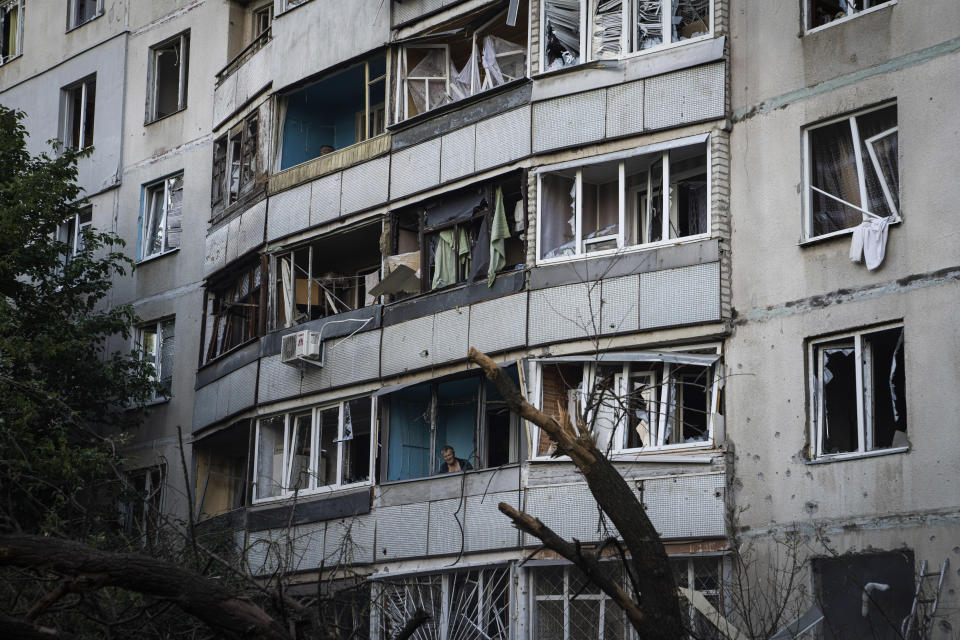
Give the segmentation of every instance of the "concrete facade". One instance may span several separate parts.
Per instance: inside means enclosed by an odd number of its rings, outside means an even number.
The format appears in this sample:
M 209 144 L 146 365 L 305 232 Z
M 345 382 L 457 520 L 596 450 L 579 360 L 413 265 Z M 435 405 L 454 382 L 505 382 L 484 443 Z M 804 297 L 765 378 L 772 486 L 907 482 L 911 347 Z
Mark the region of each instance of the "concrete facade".
M 570 567 L 538 549 L 495 509 L 501 500 L 525 509 L 564 536 L 595 545 L 611 534 L 577 471 L 533 427 L 508 417 L 465 359 L 469 347 L 481 348 L 510 370 L 530 401 L 548 411 L 580 406 L 606 384 L 618 390 L 587 417 L 658 528 L 676 570 L 735 624 L 745 624 L 737 577 L 746 548 L 771 558 L 790 540 L 802 539 L 801 589 L 782 594 L 797 615 L 818 603 L 827 615 L 820 637 L 856 637 L 834 604 L 861 593 L 831 582 L 832 563 L 910 555 L 908 574 L 950 560 L 931 637 L 950 637 L 960 555 L 956 418 L 960 335 L 951 322 L 960 270 L 945 219 L 955 182 L 960 9 L 950 2 L 888 2 L 827 25 L 807 29 L 807 1 L 690 0 L 676 16 L 673 42 L 637 44 L 632 2 L 605 16 L 608 51 L 594 44 L 593 3 L 582 3 L 577 62 L 570 39 L 551 41 L 560 23 L 551 0 L 520 0 L 516 26 L 508 24 L 509 0 L 105 1 L 102 15 L 61 35 L 64 8 L 27 0 L 22 54 L 0 66 L 0 103 L 27 111 L 32 152 L 64 131 L 65 87 L 96 72 L 95 152 L 80 167 L 96 227 L 118 232 L 139 268 L 116 283 L 110 301 L 134 304 L 143 321 L 175 320 L 171 397 L 158 401 L 129 453 L 134 468 L 165 467 L 164 510 L 197 520 L 200 531 L 229 532 L 253 575 L 283 569 L 295 590 L 354 571 L 368 579 L 367 611 L 357 618 L 373 638 L 388 638 L 409 613 L 403 604 L 437 592 L 435 638 L 627 638 L 626 624 L 598 594 L 577 610 Z M 849 260 L 850 229 L 817 238 L 804 224 L 812 124 L 896 103 L 894 160 L 899 219 L 890 225 L 884 262 L 874 271 Z M 828 381 L 811 364 L 834 345 L 880 361 L 884 345 L 870 346 L 875 328 L 902 327 L 902 386 L 895 440 L 853 452 L 829 450 L 817 425 Z M 144 231 L 155 193 L 182 174 L 182 216 L 158 240 Z M 903 602 L 912 602 L 916 580 L 896 582 L 873 607 L 899 619 L 873 628 L 877 637 L 898 637 Z M 323 344 L 322 361 L 290 357 L 283 338 L 308 330 Z M 856 375 L 857 396 L 829 405 L 847 407 L 887 389 L 862 372 Z M 443 444 L 473 468 L 462 474 L 441 474 Z M 503 266 L 489 277 L 484 264 L 492 251 L 503 251 Z M 187 32 L 175 63 L 157 55 Z M 180 471 L 179 432 L 185 441 L 190 487 Z M 510 236 L 496 246 L 489 231 L 500 222 Z M 283 145 L 296 145 L 297 164 L 284 164 Z M 484 612 L 466 612 L 472 597 L 489 603 Z M 180 108 L 155 118 L 162 98 Z M 162 85 L 171 67 L 186 81 Z M 458 620 L 485 632 L 457 631 Z

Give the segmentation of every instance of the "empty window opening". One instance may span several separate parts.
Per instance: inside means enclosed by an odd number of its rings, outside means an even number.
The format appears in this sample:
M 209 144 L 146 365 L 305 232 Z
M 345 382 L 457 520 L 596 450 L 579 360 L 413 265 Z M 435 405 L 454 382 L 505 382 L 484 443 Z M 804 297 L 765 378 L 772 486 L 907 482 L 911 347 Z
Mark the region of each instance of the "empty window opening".
M 62 137 L 65 147 L 78 151 L 93 145 L 96 87 L 96 77 L 92 76 L 82 81 L 67 87 L 63 91 L 63 114 Z
M 442 25 L 416 38 L 418 42 L 401 48 L 397 57 L 397 91 L 394 97 L 394 113 L 396 122 L 418 115 L 440 106 L 486 91 L 526 76 L 527 30 L 525 7 L 520 8 L 516 25 L 511 26 L 506 23 L 507 9 L 504 2 L 491 10 L 468 15 Z
M 700 143 L 632 157 L 622 160 L 544 172 L 538 175 L 539 257 L 543 260 L 583 257 L 595 253 L 609 253 L 628 248 L 706 236 L 710 233 L 708 143 Z
M 22 53 L 23 23 L 22 24 L 24 0 L 9 0 L 0 4 L 0 65 L 4 64 Z
M 171 392 L 175 349 L 174 318 L 143 324 L 137 329 L 135 348 L 141 359 L 150 365 L 152 370 L 152 380 L 160 384 L 162 388 L 154 392 L 154 400 L 160 400 L 169 397 Z
M 141 216 L 140 256 L 142 260 L 174 250 L 180 247 L 182 212 L 183 188 L 183 172 L 144 187 L 144 210 Z
M 377 299 L 369 292 L 379 283 L 381 254 L 379 246 L 381 230 L 380 224 L 369 224 L 352 230 L 328 235 L 290 250 L 278 252 L 271 257 L 271 300 L 273 308 L 271 316 L 274 329 L 290 327 L 306 322 L 375 304 Z
M 57 240 L 66 244 L 67 248 L 65 258 L 68 262 L 74 256 L 83 250 L 85 243 L 85 234 L 92 229 L 92 205 L 84 208 L 78 213 L 71 216 L 59 226 L 57 233 Z
M 69 13 L 68 28 L 71 29 L 84 24 L 100 16 L 103 12 L 103 0 L 69 0 Z
M 813 390 L 814 424 L 816 432 L 814 456 L 824 456 L 872 451 L 907 446 L 907 429 L 903 326 L 866 331 L 815 342 L 811 346 L 811 368 L 813 372 Z
M 385 280 L 377 292 L 388 294 L 395 300 L 418 293 L 437 290 L 485 279 L 491 287 L 498 273 L 511 270 L 524 262 L 523 244 L 519 237 L 525 221 L 519 177 L 514 177 L 460 190 L 401 210 L 393 214 L 391 221 L 391 253 L 385 260 Z
M 383 134 L 386 126 L 385 113 L 387 64 L 385 55 L 378 55 L 369 60 L 332 74 L 303 88 L 288 93 L 280 99 L 279 116 L 280 143 L 277 153 L 280 169 L 284 169 Z
M 254 498 L 260 500 L 289 496 L 296 492 L 306 493 L 324 489 L 328 490 L 367 482 L 370 478 L 372 435 L 372 400 L 369 396 L 336 403 L 331 406 L 318 407 L 258 420 L 255 463 Z
M 195 500 L 198 522 L 243 507 L 246 499 L 246 483 L 250 428 L 248 421 L 244 421 L 210 435 L 195 443 L 193 449 L 197 482 L 195 490 Z
M 205 313 L 203 351 L 201 360 L 205 363 L 226 353 L 262 335 L 261 302 L 262 269 L 259 261 L 255 264 L 247 267 L 208 286 L 205 296 Z
M 187 97 L 187 79 L 189 39 L 189 32 L 185 32 L 151 48 L 149 93 L 147 122 L 165 117 L 185 108 Z
M 805 0 L 807 30 L 811 29 L 853 16 L 865 10 L 887 4 L 891 0 Z
M 901 624 L 911 612 L 915 592 L 914 553 L 907 548 L 899 551 L 845 555 L 811 559 L 811 571 L 813 575 L 814 599 L 824 613 L 824 619 L 821 628 L 821 637 L 827 640 L 851 638 L 871 638 L 893 640 L 903 638 Z M 886 587 L 866 589 L 871 583 Z
M 385 394 L 381 402 L 384 412 L 381 419 L 389 424 L 389 438 L 386 463 L 388 481 L 403 480 L 448 473 L 452 464 L 460 467 L 462 471 L 499 466 L 519 461 L 519 419 L 507 410 L 503 399 L 483 377 L 471 375 L 463 378 L 416 385 Z M 515 385 L 520 384 L 517 366 L 508 368 L 508 373 Z M 447 448 L 452 448 L 455 461 L 448 462 L 443 454 Z
M 708 0 L 546 0 L 543 6 L 542 29 L 544 33 L 541 70 L 546 72 L 592 60 L 615 59 L 626 53 L 642 51 L 709 35 L 711 31 L 712 2 Z
M 539 394 L 541 410 L 559 421 L 567 419 L 578 422 L 593 433 L 600 448 L 609 451 L 681 447 L 713 442 L 714 421 L 720 410 L 720 368 L 715 354 L 689 352 L 663 353 L 636 352 L 631 354 L 603 354 L 598 358 L 578 357 L 549 358 L 540 362 Z M 536 456 L 547 456 L 556 454 L 556 445 L 547 434 L 540 431 Z
M 807 150 L 807 195 L 808 221 L 806 231 L 808 237 L 823 236 L 855 227 L 868 220 L 876 217 L 899 219 L 899 188 L 897 106 L 895 104 L 859 113 L 807 129 L 805 135 Z

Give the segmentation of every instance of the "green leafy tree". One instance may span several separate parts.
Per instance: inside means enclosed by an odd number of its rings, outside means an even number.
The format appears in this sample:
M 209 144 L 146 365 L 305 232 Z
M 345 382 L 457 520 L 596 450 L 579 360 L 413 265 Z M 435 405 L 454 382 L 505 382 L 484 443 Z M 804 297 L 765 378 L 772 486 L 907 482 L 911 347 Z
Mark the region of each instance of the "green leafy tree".
M 23 114 L 0 106 L 0 479 L 0 528 L 75 538 L 102 536 L 116 526 L 118 509 L 109 496 L 120 490 L 117 444 L 125 432 L 136 427 L 143 414 L 136 410 L 157 388 L 148 365 L 131 353 L 107 353 L 105 347 L 112 336 L 127 338 L 137 319 L 130 305 L 110 307 L 105 303 L 113 277 L 125 274 L 133 263 L 121 253 L 124 242 L 112 233 L 84 229 L 78 251 L 55 237 L 60 226 L 84 210 L 83 193 L 76 183 L 78 154 L 68 149 L 53 155 L 31 155 L 27 150 Z

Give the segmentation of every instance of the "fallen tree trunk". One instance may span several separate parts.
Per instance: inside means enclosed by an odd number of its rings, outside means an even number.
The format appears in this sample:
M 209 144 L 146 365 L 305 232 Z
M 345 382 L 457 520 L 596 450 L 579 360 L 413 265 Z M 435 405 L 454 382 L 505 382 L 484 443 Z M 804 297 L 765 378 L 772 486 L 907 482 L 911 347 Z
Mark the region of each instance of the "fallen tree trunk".
M 556 442 L 559 452 L 568 455 L 581 472 L 599 507 L 617 529 L 630 555 L 625 567 L 630 572 L 636 591 L 637 613 L 624 608 L 632 625 L 644 639 L 680 640 L 684 634 L 676 586 L 666 553 L 660 538 L 636 496 L 613 465 L 596 446 L 590 433 L 582 432 L 567 421 L 561 422 L 530 405 L 501 368 L 488 356 L 471 347 L 467 359 L 481 368 L 488 379 L 493 382 L 511 411 L 539 427 Z M 538 535 L 546 546 L 567 557 L 562 546 L 557 544 L 561 539 L 537 520 L 521 512 L 515 512 L 519 517 L 510 516 L 518 527 L 536 536 L 528 519 L 538 522 L 541 528 L 557 538 L 552 543 Z M 597 583 L 614 601 L 619 597 L 615 589 L 603 588 L 602 584 Z
M 72 577 L 88 579 L 99 587 L 117 587 L 173 603 L 217 631 L 267 640 L 288 640 L 289 636 L 283 628 L 261 608 L 250 602 L 240 599 L 210 579 L 165 561 L 136 554 L 121 554 L 102 551 L 77 542 L 49 537 L 9 534 L 0 536 L 0 565 L 54 572 Z

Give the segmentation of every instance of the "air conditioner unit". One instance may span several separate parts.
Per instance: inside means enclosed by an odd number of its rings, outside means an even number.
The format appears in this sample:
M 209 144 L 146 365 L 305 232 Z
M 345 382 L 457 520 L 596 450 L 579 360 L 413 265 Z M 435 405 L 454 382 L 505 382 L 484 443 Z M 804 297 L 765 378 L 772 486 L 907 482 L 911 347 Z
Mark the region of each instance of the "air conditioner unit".
M 281 359 L 284 364 L 297 364 L 305 362 L 319 366 L 323 366 L 323 343 L 318 332 L 305 330 L 283 336 L 281 344 Z

